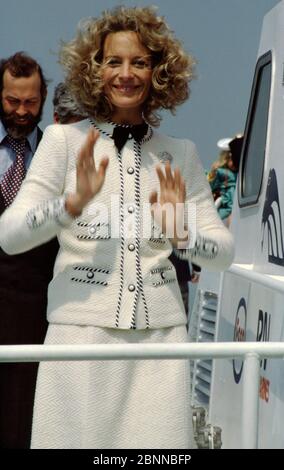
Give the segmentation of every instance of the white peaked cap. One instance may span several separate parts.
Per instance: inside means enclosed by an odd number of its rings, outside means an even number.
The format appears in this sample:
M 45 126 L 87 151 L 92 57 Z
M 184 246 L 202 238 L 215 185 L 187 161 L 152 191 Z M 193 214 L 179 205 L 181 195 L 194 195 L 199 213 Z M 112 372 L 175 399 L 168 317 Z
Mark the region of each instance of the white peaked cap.
M 227 151 L 231 150 L 230 149 L 229 144 L 232 140 L 232 138 L 224 138 L 220 139 L 217 143 L 217 147 L 222 150 Z

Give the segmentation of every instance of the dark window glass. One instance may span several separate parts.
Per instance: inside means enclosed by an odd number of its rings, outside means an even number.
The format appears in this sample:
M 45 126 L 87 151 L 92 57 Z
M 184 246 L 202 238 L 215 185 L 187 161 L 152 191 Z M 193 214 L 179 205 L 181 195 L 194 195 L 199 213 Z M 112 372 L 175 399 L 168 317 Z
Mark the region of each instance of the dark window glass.
M 261 189 L 263 173 L 266 145 L 267 129 L 270 98 L 271 80 L 271 51 L 260 58 L 257 64 L 253 85 L 248 115 L 246 126 L 239 182 L 239 203 L 241 207 L 257 203 Z

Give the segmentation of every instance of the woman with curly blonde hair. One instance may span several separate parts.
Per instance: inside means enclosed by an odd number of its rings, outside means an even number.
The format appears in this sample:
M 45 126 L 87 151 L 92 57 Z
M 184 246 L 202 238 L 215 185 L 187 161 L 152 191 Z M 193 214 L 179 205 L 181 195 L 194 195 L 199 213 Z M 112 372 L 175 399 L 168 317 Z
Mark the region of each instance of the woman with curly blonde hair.
M 86 111 L 98 121 L 112 119 L 113 106 L 107 95 L 102 92 L 104 85 L 102 75 L 106 64 L 103 60 L 102 52 L 104 43 L 107 36 L 118 31 L 132 31 L 136 33 L 147 52 L 152 72 L 151 83 L 151 92 L 143 104 L 143 114 L 146 121 L 154 126 L 159 124 L 161 118 L 155 113 L 161 109 L 169 109 L 173 114 L 177 105 L 182 104 L 189 96 L 188 82 L 194 77 L 194 59 L 185 52 L 180 43 L 172 34 L 163 18 L 156 16 L 154 8 L 137 8 L 133 9 L 117 7 L 113 10 L 105 12 L 101 19 L 91 18 L 81 23 L 76 38 L 62 47 L 60 55 L 60 61 L 67 73 L 67 84 L 75 98 Z
M 171 112 L 189 96 L 188 85 L 193 73 L 193 59 L 187 55 L 162 18 L 158 17 L 153 8 L 134 8 L 118 7 L 82 24 L 74 40 L 62 47 L 60 59 L 66 71 L 66 82 L 80 109 L 88 118 L 76 123 L 50 126 L 46 129 L 30 170 L 17 198 L 0 220 L 0 245 L 9 253 L 18 253 L 44 242 L 57 234 L 60 248 L 49 289 L 47 318 L 49 323 L 45 344 L 85 344 L 178 343 L 187 341 L 186 317 L 174 267 L 168 258 L 172 250 L 181 258 L 212 269 L 221 270 L 230 266 L 233 254 L 233 245 L 231 236 L 218 217 L 212 200 L 211 193 L 193 143 L 166 136 L 153 129 L 160 121 L 159 110 L 168 108 Z M 106 449 L 194 448 L 190 403 L 189 365 L 187 360 L 44 362 L 40 364 L 35 401 L 32 448 L 99 448 Z M 195 211 L 182 211 L 189 202 Z

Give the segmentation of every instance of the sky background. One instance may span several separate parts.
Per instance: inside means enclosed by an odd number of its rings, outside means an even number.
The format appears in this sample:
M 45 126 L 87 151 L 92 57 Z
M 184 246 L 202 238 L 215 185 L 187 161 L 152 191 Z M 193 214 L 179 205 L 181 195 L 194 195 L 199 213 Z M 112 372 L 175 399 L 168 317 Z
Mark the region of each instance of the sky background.
M 102 10 L 121 4 L 133 6 L 157 5 L 159 15 L 164 16 L 177 37 L 182 41 L 185 49 L 197 59 L 197 79 L 192 82 L 192 92 L 189 101 L 178 108 L 176 116 L 172 116 L 168 111 L 164 113 L 160 130 L 176 137 L 189 138 L 195 142 L 204 166 L 208 168 L 218 155 L 217 142 L 220 138 L 233 136 L 244 129 L 263 17 L 280 0 L 158 0 L 154 1 L 76 0 L 1 0 L 0 35 L 0 58 L 6 57 L 21 49 L 34 57 L 42 66 L 46 76 L 53 81 L 49 84 L 49 92 L 41 128 L 52 122 L 52 98 L 54 86 L 64 77 L 57 62 L 57 56 L 60 40 L 70 40 L 74 36 L 78 22 L 82 17 L 99 16 Z

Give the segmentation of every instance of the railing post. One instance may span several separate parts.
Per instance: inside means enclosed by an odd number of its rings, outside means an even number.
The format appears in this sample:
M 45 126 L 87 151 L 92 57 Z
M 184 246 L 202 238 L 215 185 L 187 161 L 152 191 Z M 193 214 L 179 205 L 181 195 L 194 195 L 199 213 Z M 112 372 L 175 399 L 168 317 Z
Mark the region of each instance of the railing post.
M 249 353 L 245 355 L 244 365 L 243 386 L 242 429 L 242 448 L 247 449 L 256 449 L 258 445 L 258 428 L 259 406 L 259 390 L 260 368 L 260 358 L 258 354 L 254 353 Z

